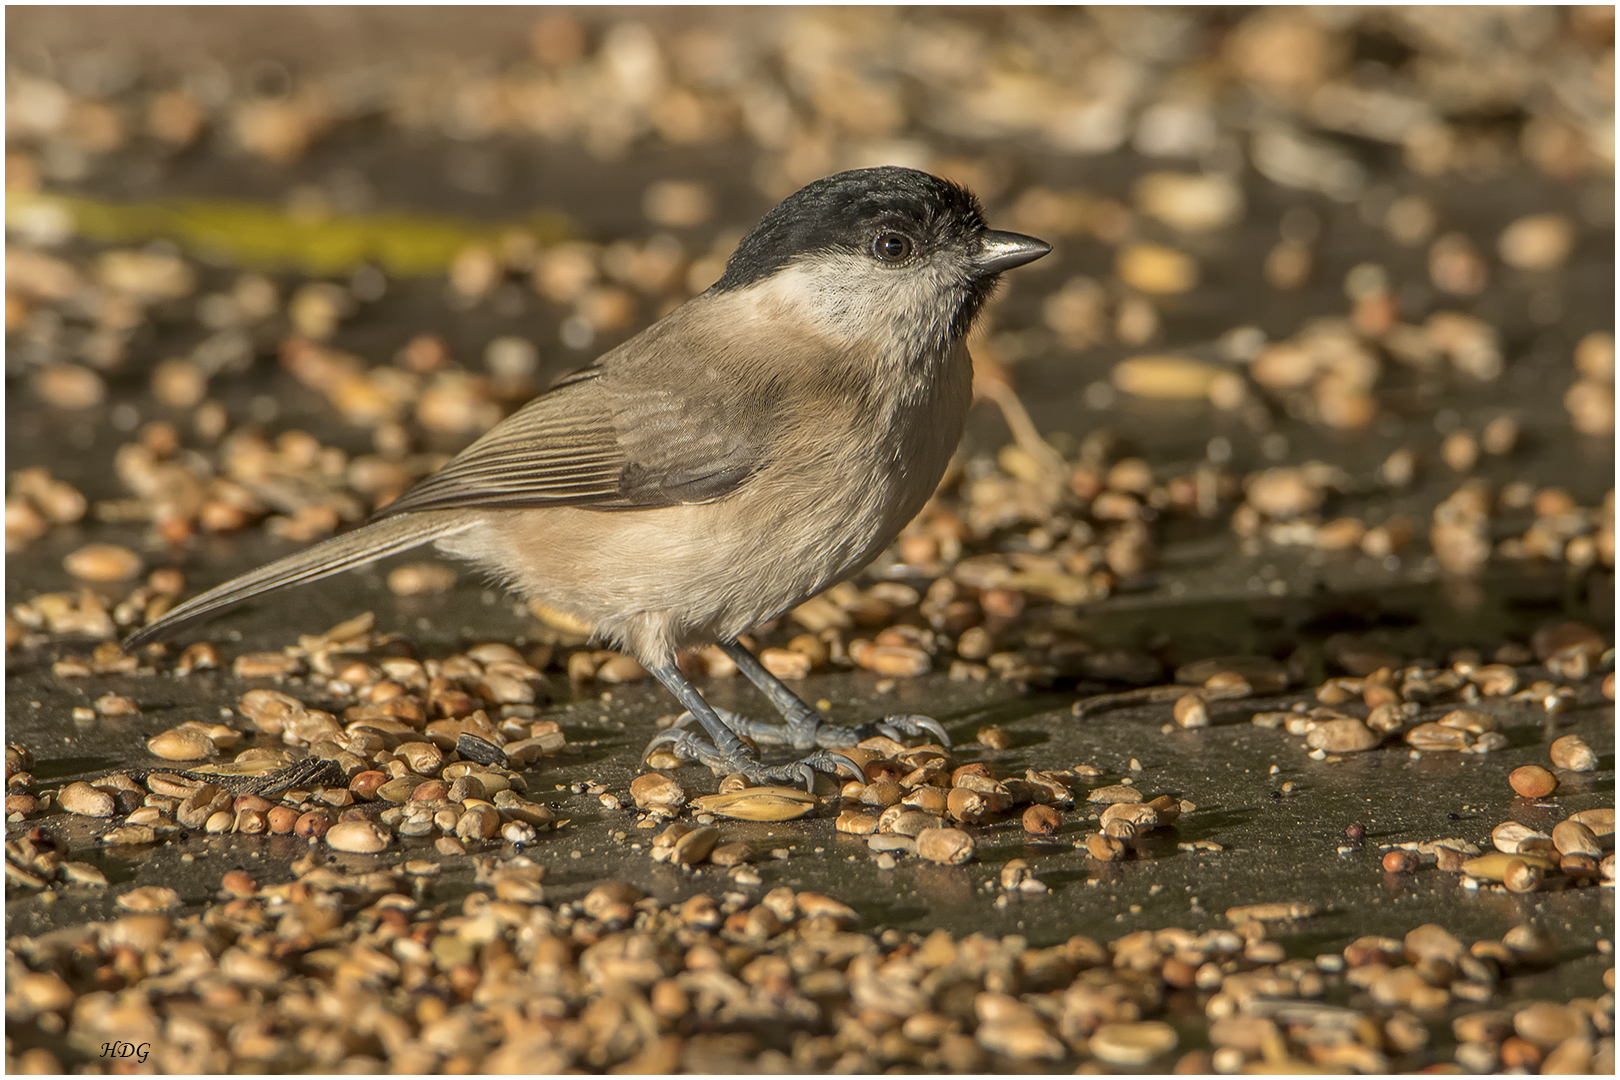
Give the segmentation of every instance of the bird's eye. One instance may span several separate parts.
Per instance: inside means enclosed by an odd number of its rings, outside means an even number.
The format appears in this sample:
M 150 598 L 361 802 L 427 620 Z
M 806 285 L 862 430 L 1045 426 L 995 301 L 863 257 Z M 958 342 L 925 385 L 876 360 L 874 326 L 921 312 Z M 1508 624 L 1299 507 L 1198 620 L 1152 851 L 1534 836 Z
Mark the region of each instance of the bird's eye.
M 887 262 L 901 262 L 912 254 L 912 244 L 909 238 L 899 233 L 887 233 L 878 237 L 874 244 L 874 254 L 880 259 Z

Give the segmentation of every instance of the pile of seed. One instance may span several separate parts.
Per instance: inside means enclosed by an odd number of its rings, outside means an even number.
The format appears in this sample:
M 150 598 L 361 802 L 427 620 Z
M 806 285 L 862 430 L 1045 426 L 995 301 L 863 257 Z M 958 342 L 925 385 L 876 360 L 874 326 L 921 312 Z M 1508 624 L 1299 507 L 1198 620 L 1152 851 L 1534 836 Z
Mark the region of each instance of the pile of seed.
M 444 854 L 462 851 L 464 843 L 497 837 L 522 845 L 560 821 L 551 808 L 524 798 L 527 787 L 522 770 L 566 745 L 556 721 L 538 719 L 534 700 L 544 693 L 544 676 L 508 645 L 486 644 L 446 659 L 419 661 L 398 640 L 372 634 L 369 613 L 273 654 L 242 654 L 232 667 L 243 678 L 302 673 L 302 683 L 332 702 L 352 701 L 339 715 L 272 688 L 249 689 L 224 718 L 240 717 L 252 733 L 277 739 L 289 749 L 261 745 L 242 750 L 227 764 L 212 761 L 243 743 L 245 732 L 228 724 L 187 721 L 149 737 L 146 748 L 174 770 L 144 769 L 144 785 L 122 773 L 37 795 L 24 749 L 7 750 L 7 818 L 19 820 L 53 808 L 94 818 L 122 817 L 124 823 L 101 838 L 108 844 L 151 844 L 197 829 L 212 833 L 296 833 L 344 851 L 379 852 L 400 837 L 433 837 Z M 328 762 L 344 786 L 282 785 L 274 791 L 257 790 L 300 762 Z M 169 674 L 177 678 L 220 665 L 214 647 L 201 643 L 185 650 Z M 139 706 L 128 698 L 105 694 L 87 716 L 139 716 Z M 64 671 L 70 660 L 56 663 L 58 675 L 88 675 L 95 669 Z
M 1276 934 L 1316 914 L 1307 904 L 1265 904 L 1229 911 L 1230 931 L 1139 931 L 1106 944 L 1085 936 L 1036 949 L 1020 938 L 860 932 L 857 912 L 827 896 L 778 887 L 754 902 L 742 894 L 700 895 L 667 907 L 624 882 L 601 883 L 575 903 L 548 900 L 543 867 L 523 857 L 480 860 L 477 890 L 457 905 L 431 902 L 437 863 L 294 864 L 295 880 L 266 886 L 237 870 L 221 879 L 220 902 L 191 913 L 172 890 L 154 886 L 124 894 L 120 918 L 8 941 L 7 1017 L 37 1033 L 32 1047 L 8 1041 L 8 1069 L 55 1072 L 65 1063 L 43 1041 L 90 1059 L 110 1039 L 149 1043 L 160 1072 L 282 1071 L 557 1072 L 568 1070 L 870 1072 L 892 1067 L 944 1072 L 1044 1068 L 1308 1071 L 1336 1067 L 1377 1074 L 1454 1060 L 1474 1072 L 1528 1065 L 1553 1072 L 1613 1069 L 1613 996 L 1482 1009 L 1504 981 L 1545 961 L 1550 943 L 1531 925 L 1469 945 L 1432 923 L 1398 938 L 1361 937 L 1341 951 L 1293 960 Z M 1454 1039 L 1433 1043 L 1435 1023 L 1450 1018 Z
M 1099 861 L 1120 861 L 1134 852 L 1133 842 L 1197 809 L 1193 802 L 1165 795 L 1150 798 L 1127 777 L 1117 784 L 1096 784 L 1101 770 L 1086 764 L 1058 770 L 1026 769 L 1022 777 L 997 777 L 992 765 L 980 760 L 961 764 L 952 752 L 935 744 L 907 747 L 880 735 L 842 752 L 862 766 L 864 777 L 843 782 L 834 824 L 835 832 L 864 837 L 880 869 L 893 869 L 900 858 L 911 856 L 946 865 L 960 865 L 976 858 L 978 830 L 1015 820 L 1031 842 L 1052 842 L 1065 825 L 1078 797 L 1097 808 L 1083 819 L 1096 822 L 1098 831 L 1071 841 Z M 656 830 L 686 809 L 694 814 L 698 829 L 674 820 L 650 843 L 652 858 L 691 866 L 705 861 L 736 868 L 754 856 L 747 844 L 725 841 L 714 820 L 786 821 L 811 815 L 822 801 L 814 795 L 781 788 L 748 787 L 739 775 L 723 779 L 718 795 L 695 798 L 674 779 L 656 772 L 643 774 L 632 783 L 630 794 L 643 815 L 636 827 Z M 1040 894 L 1048 890 L 1023 860 L 1013 860 L 1000 875 L 1004 890 Z M 732 874 L 742 884 L 758 884 L 759 876 L 743 866 Z M 1001 742 L 999 728 L 979 734 L 985 746 Z M 662 766 L 665 755 L 656 751 L 648 764 Z
M 614 156 L 643 140 L 689 146 L 748 139 L 760 155 L 756 175 L 773 197 L 857 159 L 896 156 L 968 181 L 1017 227 L 1074 248 L 1096 241 L 1113 249 L 1112 271 L 1011 287 L 1042 287 L 1039 328 L 988 323 L 976 349 L 980 392 L 1007 411 L 1016 444 L 968 461 L 855 595 L 801 616 L 804 633 L 772 645 L 771 670 L 791 677 L 845 662 L 895 677 L 943 667 L 963 678 L 1039 679 L 1072 667 L 1073 642 L 1031 649 L 1018 614 L 1152 587 L 1168 534 L 1192 524 L 1229 525 L 1247 553 L 1302 546 L 1327 555 L 1478 575 L 1492 559 L 1560 561 L 1576 571 L 1613 567 L 1613 493 L 1586 502 L 1558 486 L 1486 482 L 1481 466 L 1512 461 L 1541 435 L 1512 399 L 1467 418 L 1440 410 L 1438 462 L 1416 444 L 1394 449 L 1371 479 L 1316 460 L 1289 464 L 1284 417 L 1371 437 L 1412 381 L 1506 389 L 1517 362 L 1499 327 L 1466 308 L 1505 295 L 1526 302 L 1537 325 L 1558 325 L 1583 226 L 1563 207 L 1517 216 L 1483 245 L 1448 227 L 1443 208 L 1405 181 L 1444 175 L 1497 175 L 1519 161 L 1565 180 L 1610 172 L 1612 22 L 1601 11 L 1546 14 L 1460 9 L 1435 19 L 1371 10 L 1336 19 L 1305 12 L 1254 11 L 1229 26 L 1190 12 L 1025 12 L 989 22 L 921 10 L 883 14 L 805 12 L 662 26 L 551 12 L 534 23 L 526 56 L 425 72 L 414 59 L 356 72 L 286 70 L 284 93 L 262 95 L 206 77 L 146 80 L 96 54 L 38 71 L 14 63 L 15 108 L 6 114 L 13 189 L 81 180 L 139 148 L 201 146 L 291 162 L 360 120 L 341 103 L 369 102 L 366 122 L 468 142 L 519 134 Z M 124 496 L 95 502 L 37 468 L 12 477 L 6 505 L 8 551 L 77 521 L 146 523 L 150 552 L 91 545 L 66 560 L 76 580 L 103 585 L 135 580 L 152 551 L 178 563 L 196 536 L 256 527 L 305 543 L 357 522 L 444 461 L 438 437 L 470 438 L 540 389 L 542 347 L 514 336 L 493 337 L 478 356 L 458 355 L 443 338 L 421 333 L 388 357 L 359 357 L 336 342 L 388 287 L 373 266 L 344 283 L 218 272 L 165 247 L 73 248 L 45 228 L 25 231 L 7 259 L 7 330 L 34 394 L 67 413 L 107 403 L 108 379 L 136 372 L 148 395 L 112 406 L 113 427 L 135 434 L 113 461 Z M 735 236 L 712 189 L 697 180 L 659 179 L 643 193 L 649 236 L 543 245 L 522 230 L 466 248 L 444 272 L 457 310 L 517 295 L 555 307 L 567 364 L 712 283 Z M 1232 325 L 1209 345 L 1160 341 L 1179 301 L 1207 279 L 1198 251 L 1246 223 L 1243 157 L 1274 186 L 1355 203 L 1384 250 L 1344 274 L 1344 308 L 1271 336 L 1254 325 Z M 1134 351 L 1085 392 L 1089 408 L 1106 412 L 1119 394 L 1156 402 L 1202 401 L 1249 429 L 1271 465 L 1242 472 L 1224 435 L 1199 463 L 1154 463 L 1100 431 L 1063 456 L 1043 443 L 1007 388 L 1025 356 L 1118 343 Z M 302 430 L 263 431 L 275 409 L 228 410 L 226 389 L 270 357 L 372 439 L 365 453 L 331 446 Z M 1010 136 L 1083 158 L 1130 146 L 1149 158 L 1205 162 L 1144 173 L 1125 195 L 1022 181 L 985 147 Z M 171 573 L 111 607 L 97 593 L 53 593 L 11 613 L 8 643 L 41 629 L 105 637 L 160 615 L 185 588 Z M 1557 346 L 1569 359 L 1566 405 L 1574 431 L 1599 438 L 1613 431 L 1613 334 L 1600 328 Z M 1325 255 L 1323 220 L 1302 202 L 1284 213 L 1264 276 L 1275 290 L 1301 289 Z M 179 356 L 144 357 L 137 332 L 181 310 L 206 333 Z M 1357 500 L 1405 491 L 1425 469 L 1459 482 L 1437 505 L 1363 512 Z M 1387 186 L 1334 144 L 1338 135 L 1387 144 L 1406 161 Z M 446 590 L 455 579 L 437 566 L 399 569 L 389 583 L 402 596 Z M 922 611 L 932 635 L 862 619 L 879 602 Z M 633 664 L 567 654 L 570 675 L 615 681 Z M 1226 94 L 1269 118 L 1255 130 L 1231 121 Z M 313 184 L 292 201 L 317 214 L 336 198 Z M 1472 109 L 1514 118 L 1488 130 L 1457 120 Z M 1075 78 L 1091 63 L 1109 72 L 1107 94 Z M 1199 89 L 1168 91 L 1187 64 Z M 929 149 L 941 137 L 970 146 L 949 154 Z

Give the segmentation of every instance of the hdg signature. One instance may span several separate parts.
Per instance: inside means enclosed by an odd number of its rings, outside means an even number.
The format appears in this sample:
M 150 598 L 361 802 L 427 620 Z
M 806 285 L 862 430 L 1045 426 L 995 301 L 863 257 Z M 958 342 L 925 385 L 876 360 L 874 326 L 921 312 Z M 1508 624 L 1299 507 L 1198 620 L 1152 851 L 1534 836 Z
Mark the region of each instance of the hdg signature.
M 123 1041 L 115 1041 L 101 1044 L 100 1058 L 125 1058 L 136 1057 L 142 1064 L 146 1061 L 151 1049 L 150 1044 L 144 1042 L 138 1045 Z

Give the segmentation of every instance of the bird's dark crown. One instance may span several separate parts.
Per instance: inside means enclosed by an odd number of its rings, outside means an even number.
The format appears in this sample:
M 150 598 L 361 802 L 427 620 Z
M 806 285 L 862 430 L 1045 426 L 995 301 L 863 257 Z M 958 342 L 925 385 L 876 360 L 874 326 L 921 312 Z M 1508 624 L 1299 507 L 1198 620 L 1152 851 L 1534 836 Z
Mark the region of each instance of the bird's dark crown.
M 954 183 L 915 169 L 886 166 L 838 173 L 807 185 L 774 207 L 740 243 L 714 289 L 718 292 L 741 288 L 768 277 L 803 256 L 820 251 L 869 252 L 874 238 L 886 231 L 902 232 L 917 244 L 919 255 L 955 243 L 965 243 L 986 228 L 980 203 L 970 191 Z

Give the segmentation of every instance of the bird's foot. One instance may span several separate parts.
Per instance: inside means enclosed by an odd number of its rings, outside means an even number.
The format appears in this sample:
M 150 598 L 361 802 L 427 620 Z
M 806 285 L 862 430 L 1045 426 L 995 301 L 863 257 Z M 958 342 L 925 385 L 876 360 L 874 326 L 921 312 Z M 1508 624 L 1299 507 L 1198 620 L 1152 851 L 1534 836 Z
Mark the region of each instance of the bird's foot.
M 813 746 L 830 750 L 845 749 L 856 746 L 865 739 L 881 735 L 902 743 L 906 737 L 930 736 L 948 750 L 952 745 L 950 737 L 942 725 L 930 717 L 912 714 L 893 715 L 878 721 L 854 727 L 831 724 L 812 714 L 797 724 L 755 720 L 726 709 L 714 708 L 715 714 L 731 732 L 760 746 L 789 746 L 805 750 Z M 674 721 L 671 730 L 700 727 L 699 717 L 687 710 Z
M 687 725 L 691 718 L 689 712 L 677 720 L 676 724 L 654 736 L 643 755 L 643 764 L 653 752 L 661 747 L 680 760 L 697 762 L 707 766 L 718 775 L 739 774 L 755 785 L 802 784 L 807 792 L 813 789 L 817 772 L 836 777 L 844 773 L 858 779 L 865 777 L 856 761 L 832 749 L 817 750 L 795 761 L 768 766 L 757 759 L 757 750 L 746 744 L 729 753 L 717 748 L 698 731 L 691 730 Z M 744 720 L 735 714 L 722 714 L 729 727 L 734 720 Z M 782 725 L 761 725 L 767 727 L 778 727 Z

